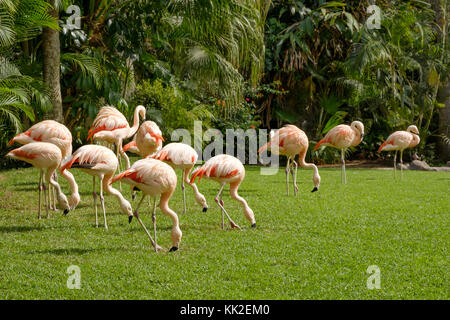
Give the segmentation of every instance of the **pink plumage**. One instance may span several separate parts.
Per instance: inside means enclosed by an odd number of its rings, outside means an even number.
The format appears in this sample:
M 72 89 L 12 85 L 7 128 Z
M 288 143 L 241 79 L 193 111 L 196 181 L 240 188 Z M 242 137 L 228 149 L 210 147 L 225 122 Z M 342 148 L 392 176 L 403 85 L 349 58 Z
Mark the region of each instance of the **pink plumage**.
M 222 198 L 222 193 L 226 184 L 230 184 L 230 193 L 231 197 L 242 204 L 245 217 L 249 220 L 253 227 L 256 227 L 256 223 L 253 211 L 248 205 L 245 199 L 238 195 L 238 189 L 245 177 L 245 169 L 240 160 L 232 156 L 223 154 L 213 157 L 204 163 L 204 165 L 196 169 L 192 174 L 190 183 L 193 183 L 198 176 L 199 178 L 199 183 L 202 177 L 218 182 L 221 186 L 217 195 L 214 200 L 221 209 L 222 217 L 222 228 L 224 228 L 224 214 L 226 215 L 231 224 L 232 228 L 240 228 L 230 217 L 224 208 L 224 204 Z
M 205 197 L 199 192 L 197 187 L 195 183 L 190 183 L 189 178 L 189 174 L 194 166 L 198 158 L 198 154 L 191 146 L 181 143 L 170 143 L 165 146 L 152 157 L 152 158 L 167 162 L 172 168 L 177 169 L 181 169 L 183 177 L 182 178 L 182 184 L 184 212 L 185 214 L 186 212 L 185 183 L 191 186 L 194 192 L 195 199 L 198 204 L 203 207 L 203 212 L 207 212 L 208 206 Z
M 25 144 L 37 142 L 47 142 L 56 145 L 61 151 L 62 159 L 64 159 L 72 153 L 72 136 L 70 130 L 62 124 L 53 120 L 44 120 L 34 125 L 24 132 L 17 135 L 9 141 L 9 146 L 14 143 Z M 80 201 L 80 196 L 78 190 L 78 186 L 72 174 L 67 171 L 61 172 L 62 177 L 68 181 L 71 191 L 71 195 L 69 200 L 69 204 L 72 210 L 77 206 Z
M 64 215 L 69 212 L 70 207 L 66 197 L 62 192 L 60 186 L 52 176 L 61 163 L 62 157 L 61 151 L 58 147 L 51 143 L 43 142 L 34 142 L 22 146 L 9 152 L 6 156 L 18 160 L 24 161 L 40 169 L 39 192 L 39 202 L 38 217 L 40 220 L 41 202 L 41 195 L 42 189 L 44 190 L 45 206 L 47 214 L 47 217 L 49 217 L 48 209 L 50 200 L 47 196 L 47 190 L 43 181 L 44 178 L 47 185 L 52 185 L 56 190 L 56 195 L 59 203 L 64 210 Z M 46 173 L 43 178 L 43 174 L 44 169 L 46 169 Z
M 161 149 L 164 138 L 162 137 L 162 133 L 160 129 L 156 123 L 152 121 L 146 121 L 141 124 L 136 134 L 136 146 L 142 158 L 148 157 L 156 152 Z
M 400 151 L 400 161 L 403 165 L 402 157 L 403 151 L 408 148 L 412 148 L 416 146 L 420 143 L 420 140 L 418 128 L 414 125 L 410 125 L 406 131 L 397 131 L 393 133 L 388 137 L 384 143 L 379 146 L 378 152 L 385 151 L 395 151 L 394 162 L 394 178 L 396 174 L 396 163 L 397 151 Z M 401 167 L 402 172 L 403 167 Z
M 314 172 L 313 177 L 314 188 L 312 192 L 317 191 L 320 185 L 320 177 L 318 169 L 315 164 L 305 162 L 306 153 L 307 153 L 309 145 L 309 141 L 304 131 L 293 125 L 286 125 L 271 136 L 270 141 L 261 147 L 258 152 L 261 153 L 267 150 L 270 150 L 276 154 L 284 155 L 288 157 L 286 168 L 286 183 L 287 193 L 289 196 L 289 172 L 291 172 L 293 176 L 294 194 L 296 195 L 298 188 L 296 183 L 297 169 L 298 165 L 295 159 L 296 155 L 299 154 L 299 163 L 301 167 L 312 168 Z M 295 172 L 290 166 L 295 165 Z
M 341 150 L 341 161 L 342 163 L 341 180 L 342 183 L 346 184 L 345 161 L 345 151 L 348 147 L 355 146 L 359 145 L 362 141 L 364 136 L 364 125 L 359 121 L 353 121 L 350 126 L 346 125 L 339 125 L 333 128 L 326 134 L 324 138 L 319 141 L 316 145 L 314 151 L 318 150 L 321 145 L 326 146 L 330 146 Z
M 116 155 L 109 149 L 105 147 L 97 145 L 85 145 L 76 150 L 61 166 L 61 170 L 67 170 L 71 168 L 78 168 L 89 175 L 93 176 L 93 193 L 96 221 L 96 225 L 98 228 L 98 220 L 96 200 L 97 196 L 95 189 L 95 179 L 97 176 L 100 180 L 100 199 L 103 211 L 105 229 L 108 229 L 104 204 L 103 189 L 109 194 L 111 194 L 118 199 L 121 210 L 130 217 L 130 222 L 133 215 L 130 203 L 123 197 L 121 193 L 110 185 L 110 182 L 118 166 L 118 161 Z
M 160 196 L 160 201 L 159 206 L 163 213 L 169 216 L 172 220 L 173 225 L 172 230 L 172 247 L 169 251 L 176 251 L 179 247 L 182 235 L 177 214 L 167 205 L 176 187 L 177 179 L 175 172 L 169 165 L 161 161 L 149 158 L 145 158 L 137 161 L 128 169 L 113 178 L 112 183 L 116 181 L 122 181 L 135 187 L 143 192 L 143 196 L 136 209 L 134 215 L 140 223 L 150 240 L 156 251 L 161 250 L 156 241 L 156 218 L 155 211 L 156 207 L 154 205 L 152 217 L 154 228 L 154 235 L 155 239 L 153 239 L 138 215 L 138 211 L 144 199 L 148 195 L 155 199 L 154 204 L 156 206 L 156 197 Z
M 122 148 L 122 141 L 129 138 L 135 134 L 139 126 L 139 116 L 143 119 L 145 119 L 146 111 L 142 105 L 135 108 L 133 126 L 130 127 L 126 118 L 120 111 L 113 107 L 109 106 L 106 106 L 101 108 L 94 121 L 89 131 L 87 140 L 91 139 L 116 144 L 116 154 L 118 159 L 120 154 L 125 159 L 127 169 L 130 165 L 128 157 Z

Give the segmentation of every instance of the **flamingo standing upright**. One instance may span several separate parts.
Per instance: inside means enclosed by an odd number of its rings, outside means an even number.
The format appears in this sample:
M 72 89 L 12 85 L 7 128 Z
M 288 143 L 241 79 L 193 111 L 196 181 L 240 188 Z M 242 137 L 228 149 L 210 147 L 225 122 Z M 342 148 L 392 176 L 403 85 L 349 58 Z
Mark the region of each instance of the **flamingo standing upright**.
M 9 141 L 9 146 L 14 143 L 25 144 L 37 142 L 47 142 L 56 145 L 61 151 L 61 155 L 63 160 L 72 153 L 72 136 L 70 130 L 61 123 L 51 120 L 45 120 L 35 124 L 26 131 L 17 135 Z M 69 171 L 65 170 L 60 175 L 68 181 L 71 191 L 71 195 L 69 199 L 69 204 L 72 210 L 77 206 L 80 201 L 80 196 L 78 190 L 78 186 L 72 174 Z M 51 194 L 49 189 L 49 195 Z
M 51 143 L 43 142 L 33 142 L 35 143 L 26 144 L 9 152 L 6 156 L 15 159 L 24 161 L 40 169 L 39 190 L 39 200 L 38 219 L 41 219 L 40 211 L 41 213 L 41 196 L 42 190 L 44 190 L 45 208 L 46 208 L 47 218 L 49 218 L 49 214 L 48 209 L 50 200 L 46 190 L 48 189 L 44 184 L 51 185 L 56 189 L 56 196 L 60 205 L 64 210 L 65 216 L 69 211 L 70 207 L 66 197 L 62 192 L 59 184 L 54 180 L 53 175 L 56 169 L 60 166 L 62 158 L 61 150 L 58 147 Z M 47 168 L 45 176 L 43 176 L 44 172 Z
M 341 177 L 341 183 L 346 184 L 347 182 L 346 178 L 345 165 L 345 151 L 348 147 L 353 146 L 357 146 L 362 142 L 364 135 L 364 126 L 362 122 L 358 121 L 353 121 L 350 126 L 346 125 L 339 125 L 331 129 L 325 136 L 325 137 L 318 142 L 313 150 L 315 151 L 322 145 L 326 146 L 330 146 L 341 150 L 341 160 L 342 164 Z
M 176 251 L 179 247 L 182 235 L 177 214 L 167 205 L 176 187 L 177 179 L 175 172 L 169 165 L 161 161 L 149 158 L 145 158 L 137 161 L 128 169 L 113 178 L 111 184 L 119 180 L 136 187 L 143 192 L 143 196 L 134 212 L 134 215 L 143 228 L 150 240 L 156 252 L 162 249 L 156 242 L 156 217 L 155 213 L 156 207 L 156 198 L 160 196 L 159 208 L 172 219 L 173 226 L 171 231 L 172 243 L 172 248 L 168 251 Z M 137 213 L 144 199 L 148 195 L 154 199 L 154 202 L 152 214 L 152 218 L 154 230 L 154 240 Z
M 130 127 L 126 118 L 120 111 L 113 107 L 109 106 L 102 107 L 96 117 L 89 131 L 87 140 L 91 139 L 115 144 L 116 148 L 116 155 L 119 161 L 120 161 L 119 155 L 125 159 L 126 163 L 126 168 L 130 167 L 129 158 L 123 150 L 122 145 L 123 140 L 132 137 L 138 129 L 139 125 L 139 116 L 143 119 L 145 119 L 146 113 L 146 108 L 140 105 L 136 107 L 134 113 L 133 126 Z
M 97 195 L 95 185 L 95 180 L 97 176 L 100 180 L 100 197 L 104 218 L 104 226 L 106 230 L 108 229 L 105 208 L 104 204 L 103 189 L 109 194 L 113 195 L 118 199 L 121 210 L 129 216 L 129 222 L 131 222 L 132 215 L 132 208 L 129 202 L 123 197 L 121 193 L 110 185 L 110 182 L 118 166 L 118 160 L 115 154 L 108 148 L 97 145 L 85 145 L 76 150 L 61 166 L 61 170 L 67 170 L 71 168 L 79 168 L 84 172 L 92 176 L 93 176 L 93 193 L 96 222 L 96 227 L 98 227 L 97 200 Z
M 296 155 L 299 154 L 299 162 L 301 167 L 311 168 L 314 170 L 313 179 L 314 187 L 312 191 L 313 192 L 317 191 L 320 185 L 320 177 L 318 169 L 316 165 L 312 163 L 306 163 L 305 158 L 309 145 L 309 141 L 305 133 L 297 127 L 293 125 L 286 125 L 271 136 L 270 141 L 261 147 L 258 152 L 261 153 L 268 149 L 276 153 L 287 156 L 288 158 L 285 171 L 286 173 L 286 181 L 287 195 L 289 195 L 289 172 L 291 172 L 293 180 L 294 193 L 296 196 L 298 189 L 296 182 L 298 165 L 295 159 Z M 295 164 L 295 171 L 290 167 Z
M 224 203 L 222 199 L 222 193 L 226 184 L 230 184 L 230 193 L 231 197 L 242 204 L 245 217 L 250 221 L 252 228 L 256 228 L 256 223 L 253 211 L 248 205 L 245 199 L 238 195 L 238 189 L 245 177 L 245 169 L 240 160 L 230 155 L 222 154 L 213 157 L 207 161 L 200 167 L 195 170 L 192 174 L 190 182 L 191 184 L 195 181 L 196 177 L 199 177 L 199 183 L 203 176 L 214 181 L 218 182 L 221 186 L 215 198 L 215 201 L 221 210 L 222 216 L 222 230 L 224 227 L 224 212 L 233 228 L 241 229 L 231 218 L 224 208 Z
M 205 197 L 200 193 L 195 183 L 190 183 L 189 178 L 189 174 L 194 166 L 198 158 L 198 154 L 193 148 L 188 145 L 181 143 L 170 143 L 165 146 L 158 152 L 152 156 L 152 158 L 167 162 L 173 169 L 182 169 L 182 185 L 184 213 L 186 213 L 186 206 L 185 183 L 191 186 L 194 192 L 195 199 L 198 204 L 203 207 L 203 212 L 207 212 L 208 206 Z
M 162 142 L 164 142 L 164 138 L 162 137 L 162 133 L 160 129 L 156 123 L 152 121 L 146 121 L 141 124 L 136 134 L 136 146 L 138 150 L 141 157 L 145 158 L 151 155 L 160 150 L 162 146 Z
M 378 152 L 385 151 L 395 151 L 394 160 L 394 179 L 396 176 L 396 165 L 397 151 L 401 150 L 400 151 L 400 163 L 402 164 L 401 169 L 401 176 L 402 174 L 403 166 L 402 155 L 404 150 L 408 148 L 412 148 L 416 146 L 420 143 L 420 140 L 418 128 L 414 125 L 410 125 L 406 131 L 397 131 L 393 133 L 388 137 L 384 143 L 379 146 Z

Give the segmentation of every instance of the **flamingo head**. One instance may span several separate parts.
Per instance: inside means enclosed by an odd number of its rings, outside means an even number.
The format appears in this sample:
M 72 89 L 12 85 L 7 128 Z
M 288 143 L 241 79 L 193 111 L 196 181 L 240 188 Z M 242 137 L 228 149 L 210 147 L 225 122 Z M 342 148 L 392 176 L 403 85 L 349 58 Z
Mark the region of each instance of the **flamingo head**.
M 364 137 L 364 126 L 362 122 L 358 121 L 354 121 L 351 123 L 351 127 L 355 129 L 355 130 L 359 132 L 361 139 L 361 141 Z
M 206 212 L 208 208 L 208 205 L 205 197 L 201 194 L 197 194 L 195 195 L 197 203 L 199 203 L 203 208 L 202 212 Z
M 123 199 L 120 203 L 121 211 L 126 214 L 128 215 L 129 219 L 129 223 L 131 222 L 133 215 L 133 213 L 131 205 L 127 200 Z
M 311 192 L 315 192 L 319 190 L 319 189 L 321 178 L 318 172 L 318 171 L 314 174 L 313 178 L 313 182 L 315 187 L 314 188 Z
M 69 200 L 70 209 L 72 210 L 76 208 L 79 203 L 81 199 L 80 198 L 80 194 L 77 192 L 72 194 Z
M 413 133 L 414 134 L 419 135 L 419 131 L 417 127 L 415 125 L 411 125 L 407 128 L 407 132 Z
M 146 116 L 146 108 L 144 106 L 140 105 L 137 108 L 137 110 L 142 120 L 145 120 Z

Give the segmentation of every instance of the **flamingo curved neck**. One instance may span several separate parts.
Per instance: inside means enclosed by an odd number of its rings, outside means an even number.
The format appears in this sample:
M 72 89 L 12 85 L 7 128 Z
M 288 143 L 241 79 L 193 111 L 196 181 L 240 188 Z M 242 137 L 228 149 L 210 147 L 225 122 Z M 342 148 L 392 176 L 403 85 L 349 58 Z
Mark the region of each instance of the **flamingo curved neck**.
M 139 114 L 140 106 L 137 106 L 134 112 L 133 126 L 130 129 L 127 138 L 129 138 L 134 135 L 137 131 L 139 127 Z

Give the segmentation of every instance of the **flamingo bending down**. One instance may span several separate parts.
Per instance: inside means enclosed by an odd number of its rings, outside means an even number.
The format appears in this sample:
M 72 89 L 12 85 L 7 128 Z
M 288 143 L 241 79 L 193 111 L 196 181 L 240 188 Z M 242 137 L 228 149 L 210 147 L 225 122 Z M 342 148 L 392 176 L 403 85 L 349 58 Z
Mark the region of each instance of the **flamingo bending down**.
M 400 151 L 400 163 L 402 164 L 401 169 L 401 173 L 402 175 L 403 166 L 402 155 L 404 150 L 408 148 L 412 148 L 416 146 L 420 143 L 420 140 L 418 128 L 414 125 L 410 125 L 406 131 L 397 131 L 393 133 L 388 137 L 384 143 L 379 146 L 378 152 L 385 151 L 395 151 L 394 160 L 394 179 L 396 176 L 396 165 L 397 151 L 401 150 Z
M 208 206 L 205 197 L 200 193 L 195 183 L 190 183 L 189 178 L 189 174 L 196 162 L 198 158 L 198 154 L 193 148 L 188 145 L 181 143 L 170 143 L 165 146 L 158 152 L 152 156 L 152 158 L 167 162 L 173 169 L 182 169 L 182 182 L 181 189 L 182 187 L 183 197 L 184 213 L 186 213 L 186 206 L 185 183 L 191 186 L 194 192 L 195 199 L 198 204 L 203 207 L 203 212 L 207 212 Z
M 105 210 L 103 192 L 103 188 L 109 194 L 111 194 L 117 198 L 122 211 L 129 216 L 129 222 L 131 222 L 132 215 L 132 208 L 129 202 L 123 197 L 121 193 L 110 185 L 110 182 L 118 166 L 118 161 L 115 154 L 108 148 L 97 145 L 85 145 L 76 150 L 61 166 L 60 170 L 64 170 L 72 168 L 78 168 L 89 175 L 93 176 L 93 193 L 96 222 L 96 227 L 98 227 L 97 200 L 97 194 L 95 188 L 95 179 L 97 176 L 100 180 L 100 197 L 104 218 L 104 225 L 105 229 L 108 229 Z
M 163 249 L 156 242 L 156 197 L 160 196 L 159 206 L 162 211 L 171 218 L 173 225 L 171 233 L 172 241 L 172 248 L 168 251 L 176 251 L 179 247 L 182 235 L 177 214 L 173 210 L 169 208 L 168 203 L 176 187 L 177 179 L 175 172 L 169 165 L 161 161 L 149 158 L 145 158 L 137 161 L 128 169 L 113 178 L 111 184 L 119 180 L 136 187 L 143 192 L 143 196 L 134 212 L 134 215 L 143 228 L 150 240 L 156 252 Z M 152 214 L 152 218 L 154 230 L 154 240 L 137 213 L 144 199 L 148 195 L 154 199 L 154 202 Z
M 331 129 L 325 136 L 325 137 L 318 142 L 313 150 L 315 151 L 322 145 L 326 146 L 330 146 L 341 150 L 341 160 L 342 164 L 341 177 L 341 183 L 347 184 L 345 168 L 345 151 L 348 147 L 353 146 L 357 146 L 362 142 L 364 135 L 364 126 L 362 122 L 358 121 L 353 121 L 350 126 L 346 125 L 339 125 Z
M 312 163 L 306 163 L 305 158 L 309 145 L 309 141 L 305 133 L 297 127 L 293 125 L 287 125 L 280 129 L 273 135 L 271 137 L 270 141 L 261 147 L 258 151 L 260 153 L 268 149 L 274 152 L 288 157 L 286 168 L 286 181 L 287 195 L 289 195 L 289 172 L 291 172 L 293 180 L 294 193 L 296 196 L 298 189 L 296 182 L 298 165 L 295 159 L 296 155 L 299 154 L 299 163 L 301 167 L 310 168 L 314 169 L 313 179 L 314 187 L 312 192 L 318 191 L 320 184 L 320 177 L 318 169 L 316 165 Z M 295 171 L 291 166 L 295 165 Z
M 47 218 L 49 218 L 49 214 L 48 209 L 50 200 L 46 190 L 47 190 L 43 180 L 43 178 L 48 185 L 52 185 L 56 190 L 56 196 L 60 205 L 64 210 L 65 216 L 69 211 L 70 207 L 66 197 L 62 192 L 59 184 L 54 180 L 53 175 L 55 171 L 60 165 L 62 158 L 61 151 L 58 147 L 51 143 L 43 142 L 37 142 L 28 144 L 22 146 L 9 152 L 6 156 L 15 159 L 24 161 L 40 169 L 39 190 L 39 200 L 38 219 L 41 219 L 40 211 L 41 213 L 41 194 L 44 189 L 44 198 L 46 203 L 45 206 L 47 214 Z M 44 168 L 47 169 L 45 176 L 43 177 Z
M 104 141 L 108 143 L 114 143 L 116 146 L 116 155 L 119 160 L 119 154 L 126 160 L 126 168 L 130 167 L 129 158 L 123 150 L 122 145 L 123 140 L 129 138 L 135 134 L 139 126 L 139 116 L 143 119 L 145 119 L 146 111 L 145 107 L 140 105 L 135 108 L 133 126 L 130 127 L 127 120 L 123 114 L 115 108 L 110 106 L 102 107 L 96 117 L 89 131 L 87 140 L 91 139 L 95 140 Z
M 222 199 L 222 193 L 226 184 L 230 184 L 230 193 L 231 197 L 241 203 L 243 207 L 245 217 L 250 221 L 252 227 L 256 228 L 256 223 L 253 211 L 248 205 L 245 199 L 238 195 L 238 189 L 245 177 L 245 169 L 240 160 L 230 155 L 222 154 L 213 157 L 204 163 L 204 165 L 196 169 L 192 174 L 190 182 L 191 184 L 195 181 L 196 177 L 199 177 L 199 183 L 203 176 L 219 183 L 221 186 L 215 198 L 215 201 L 221 210 L 222 216 L 222 230 L 224 227 L 224 212 L 230 223 L 232 228 L 242 229 L 230 218 L 224 207 L 224 203 Z
M 63 160 L 72 153 L 72 136 L 70 131 L 61 123 L 51 120 L 44 120 L 34 125 L 24 132 L 17 135 L 9 141 L 9 146 L 16 142 L 23 145 L 36 142 L 47 142 L 56 145 L 61 151 L 61 155 Z M 61 174 L 63 178 L 67 180 L 70 186 L 71 194 L 69 201 L 70 208 L 73 209 L 77 206 L 80 201 L 80 196 L 78 190 L 78 186 L 72 174 L 65 169 Z M 55 180 L 57 177 L 56 172 L 55 174 Z M 49 196 L 51 193 L 49 189 Z

